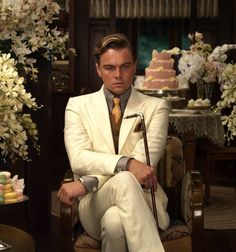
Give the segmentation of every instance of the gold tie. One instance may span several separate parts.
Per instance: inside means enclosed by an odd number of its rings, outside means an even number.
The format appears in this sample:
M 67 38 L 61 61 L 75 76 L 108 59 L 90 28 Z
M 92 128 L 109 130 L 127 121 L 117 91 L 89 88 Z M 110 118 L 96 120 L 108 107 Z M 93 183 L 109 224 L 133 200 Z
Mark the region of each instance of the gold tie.
M 114 107 L 112 111 L 112 115 L 116 124 L 120 121 L 121 117 L 121 113 L 120 102 L 120 98 L 116 97 L 113 98 L 114 106 Z

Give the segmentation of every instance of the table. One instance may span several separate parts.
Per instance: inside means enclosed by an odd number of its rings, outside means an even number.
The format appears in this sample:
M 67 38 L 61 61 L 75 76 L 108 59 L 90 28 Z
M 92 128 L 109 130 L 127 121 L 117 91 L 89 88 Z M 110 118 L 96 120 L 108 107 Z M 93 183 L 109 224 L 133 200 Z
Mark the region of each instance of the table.
M 178 109 L 172 109 L 169 115 L 169 125 L 174 128 L 178 135 L 182 136 L 184 144 L 184 150 L 185 164 L 186 170 L 191 170 L 195 169 L 195 158 L 196 138 L 206 138 L 210 140 L 214 144 L 218 146 L 224 146 L 225 139 L 224 138 L 224 129 L 222 125 L 221 118 L 221 113 L 216 113 L 210 110 L 200 110 Z
M 3 224 L 0 224 L 0 240 L 6 243 L 11 245 L 11 248 L 5 251 L 14 252 L 35 252 L 35 243 L 33 239 L 29 234 L 22 230 L 15 227 Z
M 14 225 L 18 226 L 23 227 L 26 229 L 28 229 L 29 225 L 29 218 L 27 218 L 27 210 L 26 203 L 29 199 L 30 198 L 26 195 L 23 195 L 22 199 L 15 202 L 7 203 L 1 203 L 0 206 L 0 223 L 5 224 Z M 0 238 L 1 241 L 1 236 Z

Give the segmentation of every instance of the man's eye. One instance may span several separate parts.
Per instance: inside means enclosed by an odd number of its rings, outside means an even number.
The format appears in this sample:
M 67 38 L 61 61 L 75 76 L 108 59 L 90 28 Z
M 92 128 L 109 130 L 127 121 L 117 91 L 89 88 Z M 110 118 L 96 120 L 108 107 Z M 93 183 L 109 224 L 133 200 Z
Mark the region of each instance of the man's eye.
M 114 70 L 114 67 L 110 66 L 105 66 L 104 69 L 108 71 L 110 71 Z
M 129 69 L 130 67 L 130 65 L 124 65 L 123 64 L 122 69 Z

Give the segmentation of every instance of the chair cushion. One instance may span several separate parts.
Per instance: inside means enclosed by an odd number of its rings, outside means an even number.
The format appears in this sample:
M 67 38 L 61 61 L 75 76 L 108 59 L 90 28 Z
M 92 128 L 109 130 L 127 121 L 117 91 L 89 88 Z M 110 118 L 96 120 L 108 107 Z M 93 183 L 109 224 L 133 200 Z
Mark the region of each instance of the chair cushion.
M 191 177 L 190 173 L 186 173 L 183 179 L 181 191 L 181 196 L 182 194 L 181 201 L 181 212 L 184 220 L 187 225 L 191 233 L 192 231 L 192 211 L 191 207 L 192 203 L 192 186 Z
M 174 187 L 179 184 L 183 177 L 184 173 L 184 167 L 183 150 L 182 143 L 180 139 L 176 137 L 172 136 L 169 136 L 167 140 L 167 144 L 165 148 L 164 152 L 159 162 L 157 172 L 158 170 L 158 180 L 160 184 L 161 184 L 163 188 L 170 187 Z

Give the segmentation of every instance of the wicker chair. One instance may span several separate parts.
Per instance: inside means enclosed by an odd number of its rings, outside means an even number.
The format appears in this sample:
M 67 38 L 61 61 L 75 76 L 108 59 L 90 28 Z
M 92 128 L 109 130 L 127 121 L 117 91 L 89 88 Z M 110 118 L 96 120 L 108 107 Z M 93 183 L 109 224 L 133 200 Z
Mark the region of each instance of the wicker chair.
M 165 150 L 158 166 L 158 179 L 169 199 L 168 207 L 168 211 L 171 221 L 169 228 L 165 231 L 160 233 L 161 238 L 166 252 L 177 252 L 182 251 L 186 252 L 197 251 L 202 251 L 203 217 L 203 188 L 201 178 L 199 171 L 192 171 L 185 173 L 184 164 L 182 142 L 176 137 L 169 137 L 167 143 Z M 62 251 L 93 252 L 100 252 L 100 243 L 87 235 L 80 224 L 77 213 L 77 205 L 75 204 L 71 207 L 61 204 L 60 213 L 60 230 L 62 246 Z M 73 181 L 73 175 L 71 171 L 68 171 L 65 175 L 63 182 Z

